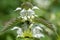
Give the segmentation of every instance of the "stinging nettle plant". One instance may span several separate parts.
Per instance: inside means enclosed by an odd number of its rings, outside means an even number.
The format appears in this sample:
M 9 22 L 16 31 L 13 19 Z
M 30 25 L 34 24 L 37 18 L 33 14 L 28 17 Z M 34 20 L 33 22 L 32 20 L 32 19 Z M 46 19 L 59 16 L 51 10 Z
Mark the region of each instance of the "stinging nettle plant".
M 43 37 L 45 37 L 45 35 L 51 36 L 52 35 L 55 33 L 56 33 L 56 27 L 51 23 L 44 19 L 39 17 L 39 16 L 35 14 L 35 10 L 39 10 L 39 8 L 35 6 L 34 6 L 30 3 L 28 2 L 24 2 L 26 3 L 22 3 L 21 7 L 17 7 L 16 10 L 13 11 L 19 11 L 17 10 L 21 11 L 18 13 L 21 15 L 16 18 L 11 22 L 7 25 L 6 24 L 5 28 L 2 29 L 0 33 L 0 35 L 2 35 L 9 30 L 13 31 L 11 30 L 17 30 L 17 38 L 35 38 L 39 39 Z M 17 25 L 18 24 L 20 25 Z

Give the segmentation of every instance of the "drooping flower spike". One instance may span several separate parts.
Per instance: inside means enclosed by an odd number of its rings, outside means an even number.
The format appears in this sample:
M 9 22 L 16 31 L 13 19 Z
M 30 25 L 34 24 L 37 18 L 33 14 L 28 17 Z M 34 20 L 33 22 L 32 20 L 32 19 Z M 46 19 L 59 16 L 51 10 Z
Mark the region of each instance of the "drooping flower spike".
M 21 8 L 16 8 L 15 12 L 16 11 L 21 10 L 19 14 L 20 14 L 20 17 L 24 20 L 33 19 L 34 17 L 38 17 L 37 16 L 34 11 L 34 10 L 39 9 L 39 8 L 35 6 L 34 5 L 32 9 L 30 8 L 27 9 L 27 11 L 24 7 L 23 9 Z

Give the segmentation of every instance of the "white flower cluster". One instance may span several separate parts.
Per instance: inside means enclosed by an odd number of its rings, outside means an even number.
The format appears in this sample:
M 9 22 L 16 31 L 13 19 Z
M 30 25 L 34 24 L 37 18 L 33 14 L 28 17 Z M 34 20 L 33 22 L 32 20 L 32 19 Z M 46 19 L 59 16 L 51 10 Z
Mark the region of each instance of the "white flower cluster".
M 44 37 L 44 34 L 39 31 L 43 31 L 43 30 L 38 24 L 37 26 L 33 24 L 29 25 L 32 26 L 31 28 L 32 36 L 32 37 L 39 38 Z M 16 26 L 17 27 L 14 27 L 10 30 L 17 30 L 17 37 L 21 37 L 25 35 L 23 35 L 24 31 L 23 33 L 22 28 L 20 28 Z M 33 26 L 34 26 L 35 27 L 33 27 Z
M 53 31 L 45 26 L 45 25 L 41 24 L 32 23 L 32 24 L 31 23 L 28 29 L 30 28 L 32 30 L 30 30 L 32 32 L 32 37 L 34 37 L 34 38 L 41 38 L 41 37 L 45 37 L 45 35 L 42 32 L 44 32 L 44 30 L 50 35 L 53 34 Z M 23 33 L 24 34 L 23 30 L 22 30 L 23 28 L 21 28 L 16 26 L 12 28 L 11 30 L 17 30 L 17 37 L 24 37 Z M 28 30 L 25 28 L 24 31 Z M 45 29 L 43 30 L 43 29 Z M 54 26 L 54 25 L 53 26 Z M 26 27 L 26 26 L 25 26 Z M 26 29 L 26 30 L 25 30 Z
M 28 10 L 20 8 L 19 7 L 15 9 L 17 10 L 14 11 L 21 10 L 20 12 L 20 16 L 23 20 L 34 19 L 32 18 L 37 17 L 37 14 L 36 16 L 34 11 L 35 9 L 39 9 L 39 8 L 35 6 L 31 9 L 30 7 Z

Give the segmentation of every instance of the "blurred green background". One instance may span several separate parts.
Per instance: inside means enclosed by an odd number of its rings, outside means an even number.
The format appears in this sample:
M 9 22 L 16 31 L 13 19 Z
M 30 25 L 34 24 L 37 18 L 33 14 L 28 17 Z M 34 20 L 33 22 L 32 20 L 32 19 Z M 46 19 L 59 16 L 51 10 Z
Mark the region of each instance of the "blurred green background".
M 60 36 L 60 0 L 0 0 L 0 31 L 3 27 L 4 29 L 4 26 L 8 21 L 13 19 L 14 18 L 18 17 L 19 16 L 18 12 L 14 12 L 13 9 L 14 11 L 17 7 L 21 7 L 21 4 L 27 1 L 32 3 L 34 6 L 38 6 L 40 9 L 41 10 L 37 10 L 35 11 L 38 16 L 41 16 L 48 20 L 55 25 L 56 25 L 57 29 L 57 32 L 59 36 Z M 16 40 L 15 36 L 17 35 L 15 33 L 14 36 L 12 32 L 9 32 L 3 35 L 2 36 L 1 38 L 0 36 L 0 40 Z M 51 37 L 53 38 L 51 38 L 47 36 L 46 37 L 41 39 L 42 40 L 60 40 L 60 37 L 58 37 L 59 38 L 57 38 L 53 36 Z M 23 40 L 22 38 L 21 40 Z M 20 40 L 20 39 L 19 38 L 19 40 Z M 31 39 L 30 38 L 30 40 L 31 40 Z

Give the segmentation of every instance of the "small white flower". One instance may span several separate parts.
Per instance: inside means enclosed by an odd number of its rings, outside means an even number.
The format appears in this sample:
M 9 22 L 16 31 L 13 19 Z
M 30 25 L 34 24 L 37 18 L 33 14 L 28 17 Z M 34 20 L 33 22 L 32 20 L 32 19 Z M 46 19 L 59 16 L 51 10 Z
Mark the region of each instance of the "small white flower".
M 25 13 L 27 11 L 24 9 L 22 9 L 20 13 Z
M 30 8 L 26 11 L 31 15 L 32 13 L 32 15 L 36 13 L 31 9 Z
M 23 36 L 22 35 L 23 33 L 21 28 L 17 27 L 14 27 L 10 30 L 17 30 L 17 37 Z
M 19 7 L 17 8 L 15 8 L 17 9 L 13 11 L 21 10 L 21 8 Z
M 24 10 L 23 8 L 20 13 L 20 16 L 23 17 L 27 15 L 26 12 L 25 8 Z
M 37 27 L 32 28 L 33 37 L 39 38 L 44 37 L 44 34 L 41 33 L 40 30 L 43 31 L 43 29 L 39 26 L 35 26 Z
M 39 9 L 37 6 L 33 6 L 32 10 L 33 8 L 33 10 L 38 9 Z
M 34 27 L 39 30 L 41 30 L 43 29 L 39 26 Z
M 20 27 L 16 27 L 16 26 L 10 30 L 15 30 L 19 28 Z
M 40 38 L 45 36 L 41 33 L 39 34 L 32 35 L 35 36 L 33 37 Z
M 33 19 L 35 17 L 36 17 L 34 10 L 33 10 L 29 8 L 28 11 L 28 16 L 29 16 Z

